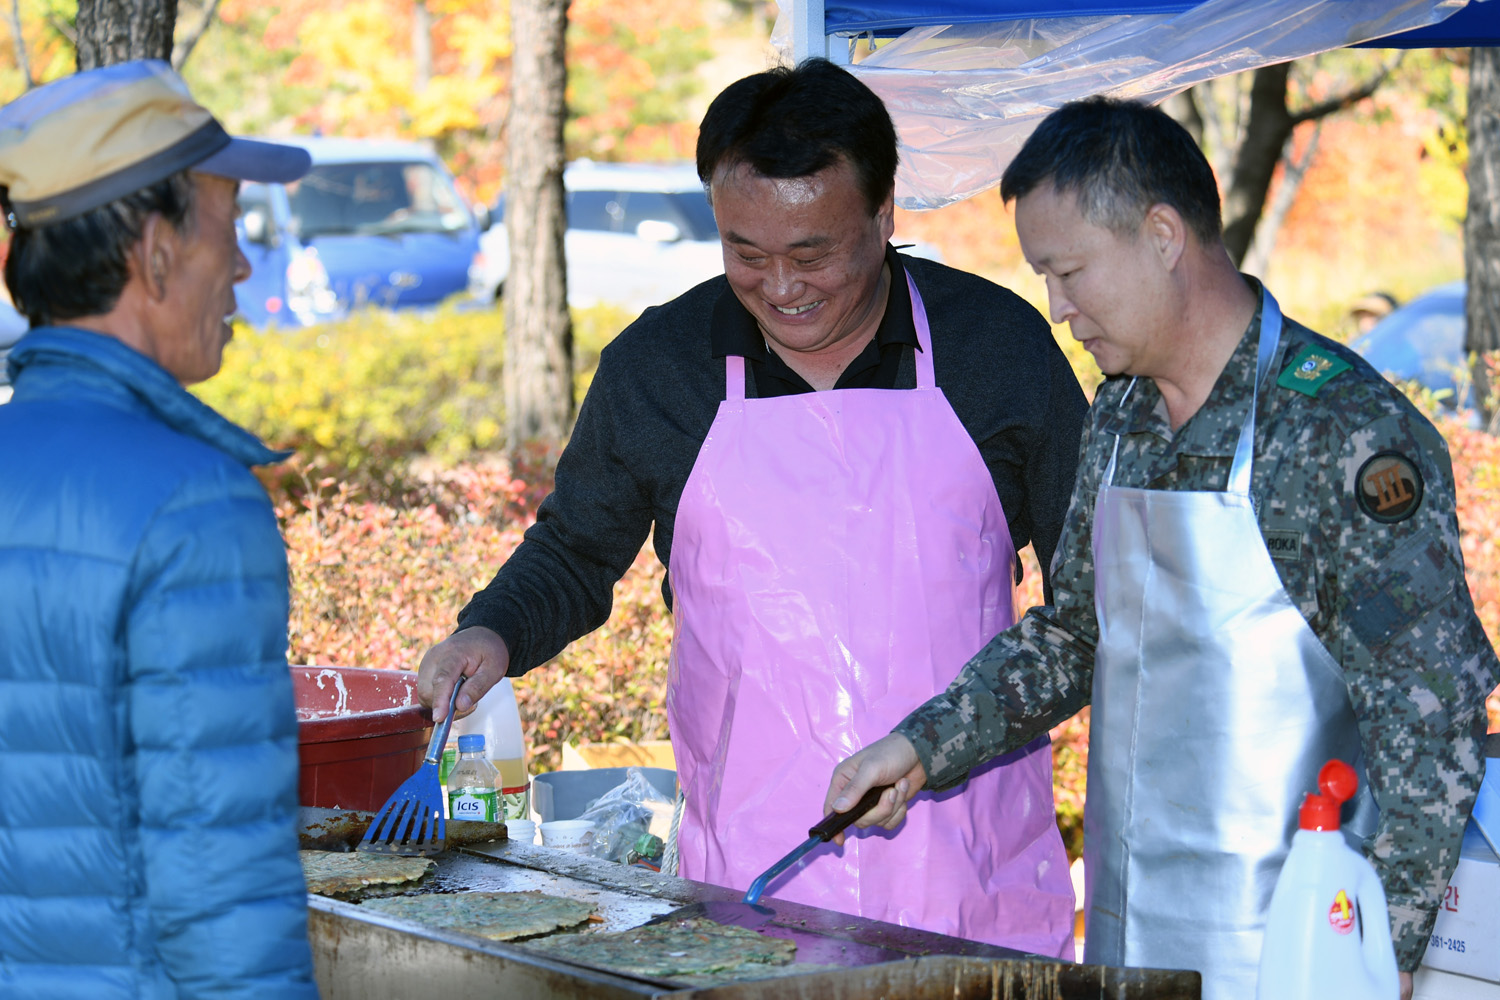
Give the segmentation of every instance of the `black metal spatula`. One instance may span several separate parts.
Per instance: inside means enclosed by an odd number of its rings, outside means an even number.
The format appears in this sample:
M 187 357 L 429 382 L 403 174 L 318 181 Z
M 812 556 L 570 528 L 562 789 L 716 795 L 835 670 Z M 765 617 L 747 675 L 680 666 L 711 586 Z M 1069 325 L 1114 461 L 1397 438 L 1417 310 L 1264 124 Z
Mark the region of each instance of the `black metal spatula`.
M 397 788 L 371 822 L 357 848 L 361 852 L 415 856 L 437 854 L 445 848 L 446 829 L 438 765 L 452 725 L 457 695 L 466 678 L 460 674 L 452 690 L 447 716 L 435 729 L 420 768 Z
M 829 841 L 874 807 L 882 796 L 892 785 L 872 787 L 849 811 L 831 813 L 809 830 L 809 838 L 762 874 L 752 883 L 741 901 L 713 901 L 694 903 L 651 919 L 647 924 L 657 924 L 692 918 L 705 918 L 721 924 L 752 928 L 763 927 L 776 913 L 769 907 L 759 905 L 758 900 L 770 882 L 816 847 Z

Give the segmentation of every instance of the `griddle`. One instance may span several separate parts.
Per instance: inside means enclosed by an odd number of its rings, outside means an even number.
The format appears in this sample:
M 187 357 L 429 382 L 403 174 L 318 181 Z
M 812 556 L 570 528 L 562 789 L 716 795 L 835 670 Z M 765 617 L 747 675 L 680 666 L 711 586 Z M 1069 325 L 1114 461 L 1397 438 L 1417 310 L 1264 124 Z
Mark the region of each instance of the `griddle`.
M 792 940 L 798 947 L 796 963 L 840 968 L 764 979 L 695 986 L 679 980 L 636 977 L 545 956 L 519 942 L 494 942 L 414 924 L 348 902 L 309 895 L 310 930 L 320 991 L 325 1000 L 377 1000 L 439 996 L 458 989 L 466 996 L 585 997 L 697 997 L 731 1000 L 780 997 L 820 1000 L 993 998 L 997 1000 L 1200 1000 L 1197 972 L 1111 968 L 1063 963 L 1007 949 L 780 900 L 772 901 L 777 915 L 758 932 Z M 451 848 L 432 857 L 437 869 L 406 893 L 533 890 L 594 903 L 602 920 L 582 930 L 558 932 L 584 934 L 631 929 L 690 903 L 739 900 L 739 892 L 573 853 L 504 840 Z M 370 815 L 304 810 L 305 847 L 335 848 L 357 842 Z

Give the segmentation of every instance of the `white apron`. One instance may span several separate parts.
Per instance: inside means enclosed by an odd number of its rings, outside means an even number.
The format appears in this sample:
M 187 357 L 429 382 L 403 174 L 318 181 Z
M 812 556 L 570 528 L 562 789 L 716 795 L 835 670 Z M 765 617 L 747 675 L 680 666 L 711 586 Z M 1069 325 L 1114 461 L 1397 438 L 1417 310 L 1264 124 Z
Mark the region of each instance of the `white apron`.
M 1094 674 L 1085 825 L 1086 963 L 1202 971 L 1204 1000 L 1243 1000 L 1253 997 L 1265 917 L 1304 794 L 1317 790 L 1317 770 L 1333 756 L 1355 764 L 1361 787 L 1347 831 L 1355 836 L 1374 828 L 1375 806 L 1366 784 L 1358 732 L 1341 671 L 1286 593 L 1262 538 L 1250 498 L 1256 402 L 1280 338 L 1281 314 L 1269 291 L 1263 299 L 1255 393 L 1239 439 L 1225 492 L 1156 491 L 1112 486 L 1118 439 L 1096 503 L 1093 542 L 1100 637 Z
M 918 341 L 916 390 L 850 389 L 746 400 L 743 357 L 726 359 L 726 395 L 686 484 L 676 516 L 671 568 L 675 632 L 666 704 L 685 805 L 679 832 L 680 875 L 741 889 L 802 841 L 820 818 L 829 776 L 838 762 L 891 731 L 907 714 L 946 687 L 966 661 L 1012 621 L 1014 548 L 994 485 L 980 454 L 934 380 L 929 331 L 920 296 L 908 277 Z M 1072 892 L 1052 804 L 1050 745 L 1044 737 L 1010 759 L 975 773 L 962 788 L 918 797 L 900 831 L 853 831 L 842 849 L 826 844 L 770 884 L 768 896 L 1059 957 L 1072 955 Z

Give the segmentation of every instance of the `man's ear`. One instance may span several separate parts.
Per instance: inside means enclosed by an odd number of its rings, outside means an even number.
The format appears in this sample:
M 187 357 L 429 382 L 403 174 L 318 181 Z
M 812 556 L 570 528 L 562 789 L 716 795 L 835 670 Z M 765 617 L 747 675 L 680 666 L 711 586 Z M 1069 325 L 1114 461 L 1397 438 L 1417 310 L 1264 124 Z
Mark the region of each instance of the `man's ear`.
M 1156 203 L 1147 212 L 1143 227 L 1145 237 L 1167 270 L 1173 270 L 1185 251 L 1189 233 L 1184 219 L 1176 209 L 1164 203 Z
M 147 216 L 142 228 L 142 234 L 131 255 L 131 264 L 143 286 L 149 299 L 154 302 L 164 301 L 167 295 L 168 277 L 171 273 L 178 250 L 176 230 L 159 214 L 152 213 Z
M 884 242 L 889 242 L 894 234 L 894 193 L 892 190 L 886 197 L 875 215 L 882 230 Z

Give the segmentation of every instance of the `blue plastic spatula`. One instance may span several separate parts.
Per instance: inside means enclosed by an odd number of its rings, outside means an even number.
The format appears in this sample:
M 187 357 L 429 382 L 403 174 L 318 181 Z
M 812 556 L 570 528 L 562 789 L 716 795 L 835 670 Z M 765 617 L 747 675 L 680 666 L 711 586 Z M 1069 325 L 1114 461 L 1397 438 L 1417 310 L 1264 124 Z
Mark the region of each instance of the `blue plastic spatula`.
M 758 901 L 770 882 L 819 845 L 828 842 L 875 806 L 891 785 L 872 787 L 849 811 L 831 813 L 809 830 L 809 838 L 754 880 L 741 901 L 709 901 L 692 904 L 650 919 L 647 924 L 658 924 L 693 918 L 705 918 L 718 923 L 755 929 L 766 924 L 776 913 L 771 908 L 759 905 Z
M 421 767 L 397 788 L 371 822 L 356 849 L 361 852 L 413 856 L 436 854 L 444 850 L 446 829 L 439 772 L 440 759 L 452 725 L 457 695 L 467 678 L 460 676 L 451 692 L 447 716 L 435 729 Z

